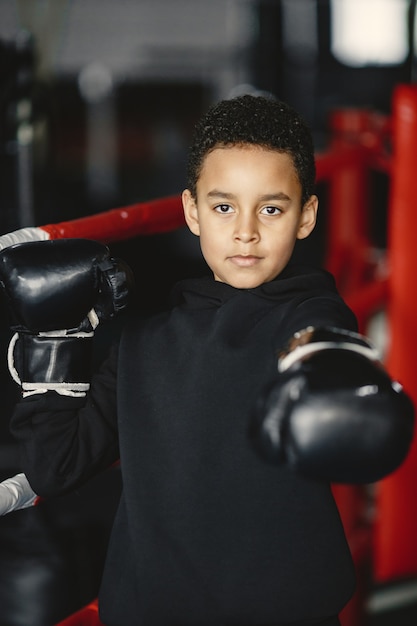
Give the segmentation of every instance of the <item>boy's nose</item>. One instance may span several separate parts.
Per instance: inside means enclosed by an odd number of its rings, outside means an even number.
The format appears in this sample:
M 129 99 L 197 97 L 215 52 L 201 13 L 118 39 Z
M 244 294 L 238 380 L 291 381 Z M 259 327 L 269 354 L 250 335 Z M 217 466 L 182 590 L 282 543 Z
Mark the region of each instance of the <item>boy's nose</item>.
M 257 222 L 255 218 L 251 216 L 249 217 L 243 216 L 238 218 L 236 222 L 235 235 L 235 239 L 247 243 L 258 239 L 259 235 Z

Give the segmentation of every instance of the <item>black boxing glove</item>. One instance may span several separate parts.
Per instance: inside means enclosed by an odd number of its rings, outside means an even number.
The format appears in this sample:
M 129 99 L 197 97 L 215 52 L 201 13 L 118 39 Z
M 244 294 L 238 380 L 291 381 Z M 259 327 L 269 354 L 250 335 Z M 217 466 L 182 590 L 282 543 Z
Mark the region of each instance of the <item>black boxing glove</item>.
M 334 328 L 309 328 L 296 334 L 279 358 L 277 379 L 267 388 L 256 406 L 250 428 L 250 435 L 256 449 L 263 459 L 276 464 L 286 464 L 306 476 L 328 482 L 359 484 L 375 482 L 395 470 L 406 457 L 413 437 L 414 409 L 412 402 L 399 383 L 391 380 L 378 359 L 378 355 L 365 338 L 358 334 Z
M 10 372 L 15 381 L 22 386 L 23 396 L 53 390 L 64 395 L 84 395 L 89 388 L 93 332 L 101 321 L 110 320 L 126 308 L 129 298 L 129 291 L 132 281 L 130 269 L 122 261 L 112 258 L 107 247 L 99 242 L 85 239 L 62 239 L 57 240 L 22 243 L 10 246 L 0 252 L 0 283 L 12 316 L 11 328 L 15 333 L 10 343 L 8 358 Z

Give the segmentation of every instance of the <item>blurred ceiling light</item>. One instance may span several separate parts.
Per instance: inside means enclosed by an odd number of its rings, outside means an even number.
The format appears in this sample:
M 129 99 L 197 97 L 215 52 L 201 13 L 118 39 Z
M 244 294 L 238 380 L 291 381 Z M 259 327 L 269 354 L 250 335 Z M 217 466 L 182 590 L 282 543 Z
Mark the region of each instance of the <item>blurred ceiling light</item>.
M 110 70 L 104 65 L 98 62 L 93 62 L 83 67 L 78 76 L 78 85 L 82 96 L 89 102 L 98 102 L 110 95 L 113 88 L 113 79 Z
M 408 55 L 409 50 L 408 37 L 408 0 L 331 0 L 331 52 L 337 60 L 346 65 L 357 67 L 373 65 L 395 65 L 404 62 Z

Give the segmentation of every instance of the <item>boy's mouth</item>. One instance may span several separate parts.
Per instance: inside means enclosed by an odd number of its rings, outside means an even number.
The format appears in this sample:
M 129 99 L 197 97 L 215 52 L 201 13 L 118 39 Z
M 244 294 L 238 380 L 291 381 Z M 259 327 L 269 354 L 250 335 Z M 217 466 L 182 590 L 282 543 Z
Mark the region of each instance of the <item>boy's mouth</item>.
M 260 257 L 252 255 L 236 255 L 229 257 L 229 258 L 231 262 L 239 267 L 251 267 L 255 265 L 260 261 Z

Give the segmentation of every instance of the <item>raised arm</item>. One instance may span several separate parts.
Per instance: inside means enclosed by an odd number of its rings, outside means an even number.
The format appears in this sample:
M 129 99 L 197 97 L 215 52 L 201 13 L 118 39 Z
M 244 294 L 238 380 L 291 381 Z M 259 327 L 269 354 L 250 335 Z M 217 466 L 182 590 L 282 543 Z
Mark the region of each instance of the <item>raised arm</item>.
M 17 404 L 11 423 L 12 432 L 20 444 L 22 455 L 22 469 L 27 475 L 33 489 L 41 495 L 64 491 L 116 460 L 117 441 L 114 358 L 98 377 L 94 393 L 90 388 L 93 337 L 95 329 L 100 322 L 111 319 L 126 308 L 129 298 L 130 272 L 123 262 L 111 257 L 107 247 L 94 241 L 78 238 L 17 244 L 0 251 L 0 283 L 12 314 L 12 328 L 15 332 L 9 347 L 9 367 L 14 380 L 21 386 L 23 399 Z

